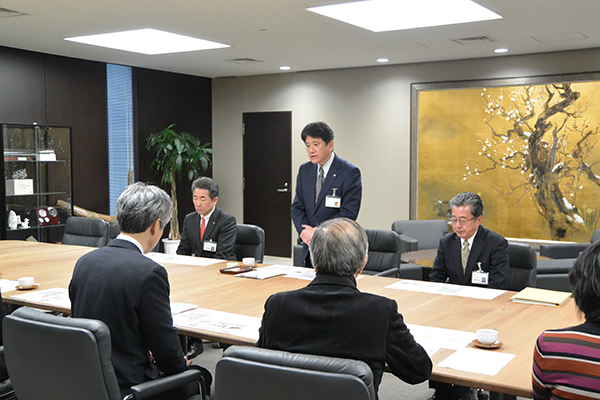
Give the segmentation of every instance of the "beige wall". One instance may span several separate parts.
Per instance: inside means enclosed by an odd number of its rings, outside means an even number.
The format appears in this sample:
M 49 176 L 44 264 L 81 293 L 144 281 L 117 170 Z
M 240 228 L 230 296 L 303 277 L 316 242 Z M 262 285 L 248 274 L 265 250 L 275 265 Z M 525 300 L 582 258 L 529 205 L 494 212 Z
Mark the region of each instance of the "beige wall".
M 301 129 L 309 122 L 321 120 L 327 122 L 335 132 L 335 152 L 362 170 L 363 184 L 363 200 L 358 222 L 365 228 L 388 229 L 395 219 L 409 219 L 410 139 L 410 100 L 412 83 L 522 77 L 600 71 L 600 49 L 521 56 L 507 56 L 472 60 L 320 71 L 234 78 L 221 78 L 213 80 L 213 115 L 214 177 L 221 187 L 219 205 L 243 222 L 242 159 L 242 112 L 292 111 L 292 187 L 293 191 L 297 169 L 307 158 L 300 136 Z

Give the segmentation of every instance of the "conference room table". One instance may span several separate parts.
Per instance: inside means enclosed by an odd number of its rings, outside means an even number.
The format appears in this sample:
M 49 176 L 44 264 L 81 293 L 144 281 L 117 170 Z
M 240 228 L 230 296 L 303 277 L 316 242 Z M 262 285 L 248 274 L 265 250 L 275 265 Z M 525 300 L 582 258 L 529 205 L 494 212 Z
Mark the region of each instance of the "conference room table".
M 473 332 L 481 328 L 497 329 L 503 346 L 498 349 L 485 351 L 514 354 L 514 358 L 494 376 L 451 369 L 436 366 L 455 351 L 441 348 L 432 355 L 434 366 L 432 380 L 458 384 L 516 396 L 531 397 L 531 370 L 533 350 L 537 336 L 545 329 L 565 327 L 580 324 L 572 297 L 559 307 L 523 304 L 510 301 L 514 292 L 506 292 L 491 300 L 486 300 L 393 289 L 386 287 L 400 280 L 389 278 L 361 275 L 357 281 L 360 291 L 373 293 L 395 299 L 406 323 L 415 325 Z M 192 304 L 202 308 L 258 318 L 262 316 L 265 300 L 273 293 L 301 288 L 308 284 L 308 280 L 296 279 L 279 276 L 263 280 L 242 278 L 218 272 L 227 262 L 204 266 L 160 262 L 168 271 L 171 290 L 171 301 Z M 0 273 L 2 279 L 15 280 L 24 276 L 33 276 L 39 287 L 28 293 L 53 288 L 68 288 L 73 268 L 78 258 L 95 249 L 87 247 L 20 241 L 0 241 Z M 254 345 L 254 339 L 176 326 L 181 334 L 231 344 Z M 50 306 L 12 297 L 27 292 L 14 290 L 1 293 L 5 304 L 24 305 L 68 313 L 69 306 Z

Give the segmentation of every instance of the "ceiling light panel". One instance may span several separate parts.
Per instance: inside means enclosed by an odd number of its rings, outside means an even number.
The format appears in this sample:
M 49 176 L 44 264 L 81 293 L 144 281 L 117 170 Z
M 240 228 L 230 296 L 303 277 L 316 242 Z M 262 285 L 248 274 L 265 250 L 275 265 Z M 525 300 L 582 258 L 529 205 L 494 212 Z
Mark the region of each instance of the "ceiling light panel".
M 76 37 L 66 38 L 64 40 L 75 42 L 150 55 L 174 53 L 205 50 L 230 47 L 229 45 L 153 29 L 143 29 Z
M 375 32 L 391 31 L 465 23 L 479 21 L 499 19 L 503 17 L 469 0 L 368 0 L 348 3 L 308 8 L 308 10 L 325 16 Z

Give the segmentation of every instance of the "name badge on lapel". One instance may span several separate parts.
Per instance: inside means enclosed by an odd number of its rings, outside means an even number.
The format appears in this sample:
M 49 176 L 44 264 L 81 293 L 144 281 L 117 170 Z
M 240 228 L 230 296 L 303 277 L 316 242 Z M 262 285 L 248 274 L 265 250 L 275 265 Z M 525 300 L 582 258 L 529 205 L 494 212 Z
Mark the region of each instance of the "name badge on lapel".
M 204 241 L 203 244 L 203 251 L 214 252 L 216 252 L 217 248 L 217 243 L 211 240 L 209 241 Z
M 333 188 L 332 191 L 333 191 L 333 195 L 327 195 L 325 201 L 325 206 L 329 208 L 340 208 L 341 206 L 341 197 L 337 196 L 336 195 L 337 188 Z
M 489 272 L 484 272 L 481 267 L 481 262 L 477 262 L 478 270 L 472 272 L 472 284 L 484 285 L 488 285 L 489 283 Z

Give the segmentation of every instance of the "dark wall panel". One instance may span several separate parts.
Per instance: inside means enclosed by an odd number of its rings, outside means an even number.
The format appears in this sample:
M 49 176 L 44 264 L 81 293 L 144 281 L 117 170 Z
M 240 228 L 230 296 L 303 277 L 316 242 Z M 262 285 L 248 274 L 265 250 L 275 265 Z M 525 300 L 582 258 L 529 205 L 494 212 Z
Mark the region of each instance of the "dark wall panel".
M 108 135 L 106 77 L 106 64 L 102 63 L 49 55 L 45 55 L 48 124 L 72 126 L 73 176 L 73 201 L 75 205 L 100 213 L 108 214 L 110 210 L 109 201 Z
M 160 176 L 150 166 L 155 155 L 144 147 L 149 134 L 161 131 L 172 123 L 176 124 L 174 128 L 177 132 L 188 132 L 200 139 L 203 144 L 212 141 L 211 79 L 186 75 L 143 69 L 136 69 L 136 77 L 137 97 L 136 101 L 137 111 L 137 161 L 138 180 L 160 184 Z M 194 210 L 191 200 L 190 182 L 185 176 L 178 186 L 178 193 L 179 217 L 182 222 L 184 215 Z M 212 168 L 204 174 L 212 177 Z
M 29 52 L 0 46 L 0 122 L 30 124 L 34 123 L 42 124 L 46 123 L 45 105 L 44 54 Z

